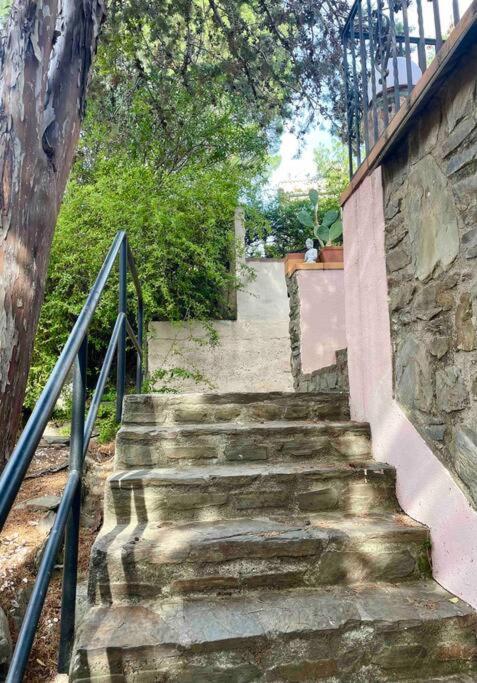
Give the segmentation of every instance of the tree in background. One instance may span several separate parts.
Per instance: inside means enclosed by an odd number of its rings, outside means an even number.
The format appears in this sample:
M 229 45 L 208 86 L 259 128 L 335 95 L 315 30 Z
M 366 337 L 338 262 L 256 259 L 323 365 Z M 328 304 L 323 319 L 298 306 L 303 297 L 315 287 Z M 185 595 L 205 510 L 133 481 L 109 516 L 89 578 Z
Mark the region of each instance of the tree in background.
M 125 34 L 129 37 L 131 50 L 136 50 L 137 61 L 130 66 L 139 79 L 144 73 L 144 57 L 156 65 L 162 86 L 174 87 L 178 83 L 185 85 L 189 92 L 216 84 L 222 91 L 245 102 L 262 124 L 267 125 L 271 120 L 289 118 L 292 110 L 309 111 L 309 119 L 325 116 L 337 126 L 344 122 L 341 69 L 341 29 L 349 11 L 348 0 L 318 0 L 312 4 L 299 0 L 173 0 L 111 0 L 107 39 L 113 46 L 117 36 Z M 167 112 L 167 102 L 163 99 L 163 106 Z
M 305 250 L 305 240 L 314 237 L 313 228 L 305 225 L 299 219 L 300 214 L 310 209 L 310 200 L 308 194 L 310 188 L 304 187 L 302 193 L 289 194 L 279 190 L 271 201 L 264 202 L 258 193 L 246 208 L 246 238 L 249 249 L 253 250 L 254 246 L 262 244 L 266 257 L 283 257 L 289 252 Z M 314 154 L 317 174 L 317 185 L 319 189 L 319 201 L 317 219 L 320 224 L 328 211 L 340 209 L 340 196 L 349 182 L 347 166 L 347 150 L 337 138 L 332 138 L 329 144 L 322 144 L 317 147 Z
M 332 138 L 328 145 L 324 144 L 319 145 L 315 150 L 314 156 L 317 170 L 317 177 L 320 194 L 332 200 L 335 205 L 329 206 L 327 210 L 333 208 L 339 208 L 339 200 L 341 195 L 349 183 L 348 154 L 347 148 L 336 138 Z

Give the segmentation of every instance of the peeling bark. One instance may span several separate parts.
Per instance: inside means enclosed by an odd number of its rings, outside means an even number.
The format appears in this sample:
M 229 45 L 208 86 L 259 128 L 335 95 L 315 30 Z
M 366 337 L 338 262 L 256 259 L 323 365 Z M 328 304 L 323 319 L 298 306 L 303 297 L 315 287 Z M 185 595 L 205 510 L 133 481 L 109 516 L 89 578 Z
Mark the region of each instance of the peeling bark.
M 104 17 L 103 0 L 12 0 L 9 15 L 0 20 L 0 91 L 0 434 L 0 469 L 11 451 L 17 436 L 33 344 L 43 297 L 48 261 L 54 229 L 79 133 L 84 110 L 87 84 L 100 27 Z

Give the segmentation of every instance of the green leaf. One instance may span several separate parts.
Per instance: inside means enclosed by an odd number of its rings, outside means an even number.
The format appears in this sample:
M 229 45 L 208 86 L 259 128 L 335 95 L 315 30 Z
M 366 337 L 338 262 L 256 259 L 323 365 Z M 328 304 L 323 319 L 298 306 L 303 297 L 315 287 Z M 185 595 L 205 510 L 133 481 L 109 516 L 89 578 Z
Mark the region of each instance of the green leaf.
M 322 225 L 326 226 L 328 228 L 336 222 L 340 215 L 339 211 L 335 209 L 334 209 L 327 211 L 324 216 L 322 221 Z
M 309 197 L 312 204 L 314 208 L 318 205 L 319 198 L 319 194 L 317 190 L 313 189 L 309 191 Z
M 316 237 L 320 240 L 320 242 L 323 246 L 327 244 L 329 239 L 329 230 L 326 226 L 322 225 L 320 225 L 318 229 L 317 229 L 315 233 Z
M 298 213 L 297 217 L 301 224 L 309 228 L 314 228 L 314 223 L 312 218 L 308 212 L 303 209 Z
M 341 238 L 343 234 L 343 225 L 341 219 L 339 219 L 330 227 L 329 234 L 329 241 L 333 243 L 334 242 Z

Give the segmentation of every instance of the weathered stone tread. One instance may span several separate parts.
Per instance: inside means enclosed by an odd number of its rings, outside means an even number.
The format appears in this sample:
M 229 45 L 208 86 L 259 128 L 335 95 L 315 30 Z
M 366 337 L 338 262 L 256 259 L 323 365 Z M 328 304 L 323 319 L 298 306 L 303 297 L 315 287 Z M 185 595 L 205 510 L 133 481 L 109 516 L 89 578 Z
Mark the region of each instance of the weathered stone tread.
M 311 418 L 332 419 L 349 419 L 349 399 L 347 394 L 334 393 L 296 393 L 270 392 L 268 393 L 225 393 L 164 395 L 130 395 L 125 398 L 123 424 L 153 424 L 193 422 L 218 422 L 234 420 L 289 419 L 307 419 Z
M 166 425 L 159 426 L 143 425 L 127 425 L 122 427 L 117 436 L 116 459 L 117 467 L 147 467 L 194 463 L 194 461 L 209 462 L 284 461 L 308 458 L 343 460 L 363 460 L 371 457 L 369 424 L 335 421 L 316 421 L 276 420 L 263 422 Z
M 375 461 L 359 462 L 355 465 L 334 463 L 306 462 L 262 464 L 250 463 L 243 464 L 209 465 L 181 468 L 175 467 L 127 470 L 117 472 L 110 477 L 108 481 L 112 487 L 125 488 L 132 488 L 137 485 L 142 486 L 152 486 L 171 483 L 177 483 L 185 485 L 224 481 L 239 481 L 251 479 L 274 477 L 314 476 L 327 478 L 335 473 L 345 476 L 352 476 L 354 472 L 362 472 L 371 476 L 376 473 L 395 473 L 393 466 Z
M 416 579 L 429 572 L 427 557 L 429 530 L 400 514 L 365 518 L 349 518 L 330 513 L 286 519 L 257 518 L 178 524 L 156 524 L 104 527 L 93 547 L 90 575 L 90 597 L 95 602 L 157 596 L 174 592 L 181 593 L 262 588 L 283 588 L 376 580 L 391 581 Z
M 402 680 L 422 669 L 430 676 L 472 672 L 477 652 L 474 631 L 477 624 L 477 615 L 467 604 L 451 602 L 451 595 L 431 581 L 396 585 L 373 584 L 356 587 L 333 587 L 317 590 L 300 590 L 198 599 L 175 599 L 124 606 L 92 608 L 79 633 L 71 680 L 94 680 L 94 676 L 108 672 L 124 676 L 124 681 L 136 681 L 135 675 L 142 670 L 155 671 L 157 678 L 140 680 L 175 681 L 314 681 L 385 681 Z M 308 670 L 317 674 L 298 678 L 296 672 Z M 254 675 L 241 678 L 241 672 L 248 671 Z M 203 673 L 195 678 L 189 676 L 195 671 Z M 160 678 L 160 671 L 167 672 L 167 678 Z M 462 656 L 456 660 L 456 647 Z M 214 677 L 219 670 L 222 677 Z M 204 676 L 208 669 L 210 678 Z
M 106 524 L 127 524 L 133 522 L 140 524 L 157 521 L 219 519 L 254 516 L 279 510 L 282 514 L 322 512 L 340 509 L 348 514 L 365 514 L 399 510 L 394 491 L 395 483 L 395 471 L 392 466 L 374 462 L 356 464 L 286 463 L 220 465 L 183 468 L 158 468 L 118 472 L 109 478 L 106 493 Z

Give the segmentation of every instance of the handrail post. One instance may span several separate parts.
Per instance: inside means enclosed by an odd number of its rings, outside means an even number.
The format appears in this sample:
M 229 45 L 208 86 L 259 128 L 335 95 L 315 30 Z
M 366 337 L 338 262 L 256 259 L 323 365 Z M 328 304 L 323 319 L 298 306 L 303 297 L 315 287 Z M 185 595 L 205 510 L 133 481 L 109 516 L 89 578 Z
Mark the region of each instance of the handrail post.
M 74 496 L 66 529 L 64 551 L 63 586 L 61 610 L 61 627 L 58 666 L 59 673 L 68 673 L 69 666 L 75 631 L 75 615 L 79 536 L 81 497 L 81 473 L 83 461 L 86 388 L 87 354 L 87 337 L 85 336 L 76 359 L 73 387 L 73 404 L 72 411 L 70 453 L 70 471 L 77 471 L 79 475 L 79 481 Z
M 139 300 L 138 305 L 137 321 L 138 335 L 138 342 L 142 352 L 144 348 L 143 342 L 144 332 L 144 308 L 142 300 Z M 136 393 L 140 394 L 142 392 L 143 372 L 143 364 L 142 357 L 139 352 L 137 355 L 136 380 Z
M 116 411 L 116 421 L 119 423 L 122 417 L 122 409 L 125 390 L 126 376 L 126 328 L 125 321 L 123 321 L 122 328 L 118 338 L 117 359 L 117 388 Z M 119 254 L 119 291 L 118 312 L 127 314 L 127 251 L 127 237 L 124 235 Z

